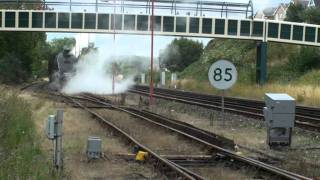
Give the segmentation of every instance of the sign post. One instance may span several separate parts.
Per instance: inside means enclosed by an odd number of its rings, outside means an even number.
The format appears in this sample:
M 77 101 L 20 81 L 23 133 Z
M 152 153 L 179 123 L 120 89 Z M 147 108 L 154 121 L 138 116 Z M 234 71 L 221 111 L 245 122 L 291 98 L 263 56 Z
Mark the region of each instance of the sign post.
M 223 88 L 222 93 L 222 97 L 221 99 L 222 103 L 221 101 L 221 106 L 222 116 L 221 114 L 222 117 L 222 121 L 224 126 L 224 106 L 225 108 L 224 101 L 225 91 Z
M 56 168 L 60 173 L 63 168 L 63 151 L 62 146 L 63 126 L 63 114 L 64 114 L 63 110 L 57 110 L 57 114 L 55 115 L 50 115 L 47 122 L 46 132 L 48 139 L 53 140 L 54 140 L 54 146 L 53 159 L 53 163 Z
M 214 63 L 211 66 L 208 73 L 208 77 L 210 82 L 212 86 L 222 91 L 221 104 L 221 115 L 223 123 L 224 125 L 224 117 L 225 101 L 224 103 L 225 90 L 228 89 L 234 85 L 237 80 L 237 71 L 235 65 L 230 62 L 226 60 L 219 60 Z

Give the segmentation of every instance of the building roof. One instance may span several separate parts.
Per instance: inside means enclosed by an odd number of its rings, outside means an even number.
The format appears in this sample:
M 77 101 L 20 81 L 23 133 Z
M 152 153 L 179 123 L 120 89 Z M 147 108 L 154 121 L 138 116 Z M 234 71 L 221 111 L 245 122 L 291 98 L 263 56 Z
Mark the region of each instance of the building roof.
M 291 4 L 282 3 L 277 7 L 270 7 L 266 8 L 261 11 L 261 10 L 256 13 L 255 18 L 271 17 L 275 16 L 275 15 L 280 8 L 283 8 L 285 11 L 289 6 Z
M 280 3 L 279 8 L 281 6 L 285 9 L 287 9 L 290 5 L 290 3 Z M 319 1 L 320 1 L 320 0 L 319 0 Z
M 290 5 L 289 3 L 280 3 L 275 12 L 276 14 L 282 7 L 284 11 L 286 11 Z

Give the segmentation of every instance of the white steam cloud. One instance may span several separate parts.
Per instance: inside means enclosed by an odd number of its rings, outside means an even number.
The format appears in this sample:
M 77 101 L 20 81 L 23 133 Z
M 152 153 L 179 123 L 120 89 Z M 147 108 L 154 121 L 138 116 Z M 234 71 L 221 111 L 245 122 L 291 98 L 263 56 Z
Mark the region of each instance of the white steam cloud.
M 77 55 L 76 56 L 80 55 L 82 48 L 84 48 L 88 47 L 90 42 L 94 42 L 95 40 L 96 35 L 91 33 L 79 33 L 75 35 L 76 44 L 73 50 L 73 54 Z
M 74 94 L 86 92 L 98 94 L 112 94 L 112 81 L 111 67 L 114 59 L 110 53 L 108 57 L 107 49 L 106 51 L 102 49 L 103 50 L 92 51 L 88 54 L 79 59 L 79 60 L 75 67 L 76 69 L 76 74 L 66 83 L 61 92 L 69 94 Z M 125 92 L 130 86 L 134 84 L 134 75 L 129 75 L 123 79 L 115 78 L 117 79 L 115 83 L 115 89 L 114 93 L 116 94 Z

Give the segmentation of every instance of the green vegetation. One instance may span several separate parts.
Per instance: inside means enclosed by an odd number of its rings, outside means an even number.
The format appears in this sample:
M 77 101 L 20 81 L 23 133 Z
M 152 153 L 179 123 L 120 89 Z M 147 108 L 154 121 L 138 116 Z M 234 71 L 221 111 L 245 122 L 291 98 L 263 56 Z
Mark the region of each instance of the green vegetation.
M 291 4 L 288 9 L 287 12 L 286 19 L 285 19 L 286 21 L 299 22 L 303 22 L 304 20 L 304 8 L 301 4 L 295 5 L 296 4 Z
M 320 24 L 320 9 L 318 8 L 305 8 L 300 4 L 291 4 L 288 9 L 287 14 L 286 21 L 301 22 L 305 22 L 313 24 Z
M 179 72 L 183 70 L 191 64 L 198 60 L 200 57 L 203 51 L 203 44 L 197 41 L 195 41 L 185 38 L 181 38 L 179 39 L 175 39 L 168 45 L 164 51 L 160 53 L 159 58 L 161 62 L 162 66 L 163 66 L 172 71 L 179 71 Z
M 309 9 L 305 11 L 304 18 L 306 22 L 313 24 L 320 24 L 320 9 L 318 8 L 311 8 L 313 9 Z
M 314 69 L 319 69 L 320 67 L 320 57 L 319 48 L 311 47 L 301 47 L 300 51 L 290 54 L 289 58 L 290 58 L 288 65 L 290 68 L 292 72 L 300 73 L 298 74 L 300 75 L 306 73 L 311 70 Z
M 226 59 L 232 61 L 236 65 L 239 72 L 239 83 L 250 84 L 255 84 L 256 58 L 256 44 L 254 41 L 234 40 L 230 40 L 216 39 L 209 42 L 200 60 L 187 67 L 180 75 L 183 78 L 194 79 L 200 81 L 207 81 L 208 77 L 207 78 L 208 69 L 212 63 L 219 59 Z M 297 78 L 297 76 L 304 72 L 303 70 L 314 66 L 318 61 L 312 55 L 306 56 L 304 55 L 309 53 L 309 48 L 300 48 L 299 46 L 274 43 L 269 43 L 268 48 L 268 78 L 269 82 L 280 82 L 289 83 Z M 295 57 L 297 53 L 300 57 Z M 302 56 L 305 59 L 301 59 Z
M 48 43 L 50 52 L 49 52 L 52 57 L 50 58 L 55 58 L 56 55 L 62 51 L 64 46 L 73 47 L 75 46 L 76 42 L 75 38 L 63 38 L 61 39 L 54 39 Z
M 4 83 L 8 84 L 19 83 L 26 81 L 32 77 L 38 77 L 44 75 L 43 69 L 45 69 L 46 65 L 46 54 L 44 50 L 46 46 L 46 34 L 42 32 L 0 32 L 0 83 Z M 32 9 L 41 8 L 40 4 L 36 4 L 25 6 L 17 1 L 17 3 L 7 3 L 9 4 L 1 3 L 0 8 L 5 9 L 21 9 L 22 7 L 26 9 Z M 37 1 L 41 2 L 40 0 Z
M 265 92 L 285 92 L 295 97 L 299 103 L 316 106 L 320 105 L 320 89 L 318 88 L 320 84 L 320 59 L 319 48 L 268 42 L 268 84 L 262 87 L 256 85 L 255 81 L 256 73 L 256 43 L 252 41 L 215 39 L 208 43 L 200 59 L 186 68 L 179 76 L 180 81 L 178 87 L 189 90 L 217 94 L 220 92 L 211 87 L 208 81 L 208 69 L 212 63 L 219 59 L 226 59 L 231 61 L 237 66 L 238 72 L 238 79 L 237 84 L 228 91 L 229 96 L 247 97 L 261 100 Z
M 87 46 L 89 47 L 83 47 L 81 50 L 80 57 L 78 58 L 82 58 L 81 57 L 86 55 L 92 52 L 97 52 L 98 50 L 98 48 L 94 46 L 96 45 L 93 43 L 91 43 Z
M 46 42 L 46 37 L 45 33 L 23 32 L 0 32 L 0 46 L 2 47 L 0 50 L 0 83 L 10 84 L 17 83 L 21 83 L 27 81 L 32 77 L 33 78 L 45 77 L 48 76 L 48 65 L 50 66 L 56 57 L 57 54 L 62 51 L 62 50 L 65 45 L 70 46 L 75 46 L 75 39 L 71 38 L 55 39 L 50 42 Z
M 33 75 L 38 75 L 37 70 L 39 66 L 45 58 L 45 55 L 42 50 L 42 47 L 45 46 L 45 41 L 46 37 L 45 33 L 23 32 L 0 32 L 0 68 L 0 82 L 5 83 L 19 83 L 25 81 Z
M 32 114 L 28 103 L 18 97 L 15 93 L 9 92 L 9 93 L 2 89 L 1 88 L 0 99 L 0 107 L 1 111 L 0 116 L 0 156 L 0 179 L 52 179 L 50 173 L 50 166 L 48 164 L 46 155 L 41 151 L 40 146 L 35 133 L 35 126 L 32 120 Z

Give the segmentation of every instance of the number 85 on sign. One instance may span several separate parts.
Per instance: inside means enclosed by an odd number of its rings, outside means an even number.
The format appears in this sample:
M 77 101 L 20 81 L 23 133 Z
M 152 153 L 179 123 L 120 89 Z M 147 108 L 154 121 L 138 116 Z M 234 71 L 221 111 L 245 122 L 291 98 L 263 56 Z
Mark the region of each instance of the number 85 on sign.
M 237 80 L 237 71 L 235 65 L 230 62 L 226 60 L 221 60 L 217 61 L 213 64 L 211 66 L 208 73 L 209 80 L 212 86 L 218 89 L 223 90 L 228 89 L 234 85 Z

